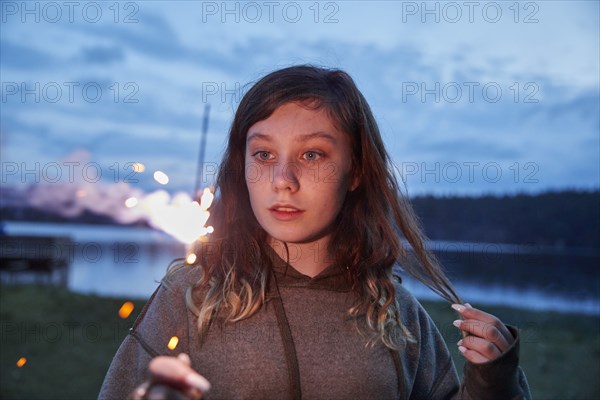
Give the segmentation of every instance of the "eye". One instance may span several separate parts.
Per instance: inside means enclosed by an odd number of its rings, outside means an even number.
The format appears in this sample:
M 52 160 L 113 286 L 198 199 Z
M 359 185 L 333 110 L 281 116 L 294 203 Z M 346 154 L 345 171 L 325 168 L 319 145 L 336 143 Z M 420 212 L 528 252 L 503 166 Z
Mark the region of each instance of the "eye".
M 308 151 L 302 156 L 308 161 L 314 161 L 318 160 L 321 156 L 322 155 L 315 151 Z
M 253 154 L 253 157 L 261 161 L 268 161 L 273 158 L 272 157 L 271 153 L 267 151 L 258 151 Z

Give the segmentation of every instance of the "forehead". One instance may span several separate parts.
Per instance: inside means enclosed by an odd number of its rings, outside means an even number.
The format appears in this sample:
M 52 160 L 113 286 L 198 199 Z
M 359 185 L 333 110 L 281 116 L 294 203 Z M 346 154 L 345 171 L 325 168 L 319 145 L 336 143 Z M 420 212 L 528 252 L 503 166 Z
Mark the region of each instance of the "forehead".
M 261 139 L 296 138 L 303 137 L 307 139 L 320 138 L 334 142 L 338 142 L 348 140 L 346 135 L 338 129 L 325 108 L 323 107 L 317 109 L 311 108 L 294 103 L 288 103 L 279 107 L 267 118 L 257 122 L 251 126 L 247 133 L 247 141 L 250 142 L 254 140 Z

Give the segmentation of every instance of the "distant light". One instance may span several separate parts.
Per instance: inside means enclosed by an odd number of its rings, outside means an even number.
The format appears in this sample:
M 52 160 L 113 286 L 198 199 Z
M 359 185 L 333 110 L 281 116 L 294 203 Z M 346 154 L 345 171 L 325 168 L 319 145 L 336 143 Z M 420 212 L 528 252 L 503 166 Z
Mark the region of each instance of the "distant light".
M 17 364 L 16 362 L 17 367 L 21 368 L 22 367 L 26 364 L 27 360 L 25 357 L 21 357 L 17 362 Z
M 77 190 L 75 194 L 77 198 L 85 197 L 87 194 L 85 190 L 81 189 Z
M 123 319 L 124 319 L 128 318 L 134 309 L 134 305 L 131 301 L 126 301 L 121 307 L 118 312 L 119 316 Z
M 133 197 L 131 197 L 125 200 L 125 206 L 129 208 L 135 207 L 138 203 L 138 202 L 137 198 Z
M 214 227 L 212 226 L 208 226 L 206 229 L 207 233 L 213 233 L 214 231 Z
M 145 165 L 141 163 L 134 163 L 132 167 L 134 172 L 141 173 L 145 171 Z
M 159 171 L 154 172 L 153 176 L 156 181 L 161 184 L 164 185 L 168 184 L 169 180 L 169 178 L 164 172 L 157 170 Z
M 177 336 L 173 336 L 169 341 L 168 345 L 167 346 L 170 350 L 174 350 L 177 347 L 179 340 Z
M 196 254 L 192 253 L 191 253 L 187 256 L 186 261 L 189 264 L 193 264 L 197 259 L 197 258 Z

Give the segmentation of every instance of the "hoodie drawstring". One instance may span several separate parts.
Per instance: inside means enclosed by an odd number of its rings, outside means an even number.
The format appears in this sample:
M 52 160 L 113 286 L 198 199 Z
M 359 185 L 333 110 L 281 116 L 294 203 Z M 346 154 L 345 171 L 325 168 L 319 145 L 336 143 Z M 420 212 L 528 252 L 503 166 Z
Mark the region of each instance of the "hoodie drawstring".
M 276 317 L 284 348 L 284 352 L 288 370 L 288 375 L 290 395 L 292 399 L 299 400 L 302 398 L 300 381 L 300 375 L 296 350 L 288 320 L 284 308 L 275 273 L 272 273 L 273 283 L 275 287 L 276 295 L 273 300 L 273 304 Z

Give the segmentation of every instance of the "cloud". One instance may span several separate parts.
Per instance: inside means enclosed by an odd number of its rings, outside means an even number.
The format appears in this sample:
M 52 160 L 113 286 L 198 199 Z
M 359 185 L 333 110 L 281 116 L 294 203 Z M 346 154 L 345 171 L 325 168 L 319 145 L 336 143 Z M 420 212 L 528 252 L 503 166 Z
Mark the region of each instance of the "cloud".
M 419 146 L 419 149 L 425 152 L 430 152 L 435 154 L 435 159 L 442 160 L 452 160 L 456 159 L 456 155 L 460 153 L 460 160 L 481 160 L 481 158 L 499 161 L 519 159 L 522 155 L 522 149 L 511 147 L 503 143 L 499 143 L 491 137 L 486 138 L 485 136 L 479 139 L 473 138 L 460 138 L 454 139 L 448 138 L 444 138 L 426 141 Z M 450 133 L 445 136 L 451 136 Z
M 338 24 L 313 23 L 311 9 L 305 8 L 305 19 L 299 23 L 222 23 L 219 15 L 204 24 L 199 4 L 187 2 L 183 9 L 157 2 L 146 2 L 136 15 L 139 23 L 59 24 L 15 24 L 3 33 L 1 66 L 4 81 L 40 82 L 43 91 L 44 82 L 78 82 L 73 103 L 65 96 L 56 103 L 13 95 L 2 106 L 3 155 L 14 159 L 45 160 L 61 157 L 79 147 L 90 151 L 91 159 L 105 166 L 140 159 L 157 168 L 167 168 L 179 186 L 189 186 L 194 171 L 204 103 L 212 104 L 206 160 L 218 161 L 229 125 L 240 96 L 231 92 L 279 67 L 299 63 L 311 63 L 345 69 L 353 76 L 374 112 L 394 160 L 492 160 L 509 165 L 531 161 L 539 164 L 543 185 L 598 184 L 598 174 L 583 165 L 598 165 L 597 143 L 599 98 L 597 92 L 598 52 L 594 35 L 598 25 L 579 23 L 588 13 L 577 14 L 579 29 L 570 31 L 559 43 L 549 39 L 565 33 L 554 25 L 561 21 L 558 4 L 540 3 L 542 22 L 529 26 L 506 21 L 501 24 L 423 24 L 418 16 L 401 25 L 401 8 L 382 1 L 366 10 L 362 2 L 339 4 Z M 99 86 L 103 97 L 96 102 L 87 101 L 81 91 L 87 82 Z M 495 103 L 483 91 L 485 84 L 495 84 L 502 89 L 502 97 Z M 448 190 L 481 190 L 482 186 L 452 186 Z M 357 35 L 357 26 L 375 27 L 363 35 Z M 577 43 L 577 49 L 564 53 L 564 43 Z M 454 102 L 452 89 L 461 88 L 461 98 Z M 494 191 L 511 189 L 509 183 L 494 186 Z M 217 85 L 217 93 L 207 93 L 207 83 Z M 477 83 L 471 100 L 468 83 Z M 537 103 L 523 101 L 532 94 Z
M 124 60 L 125 56 L 122 48 L 115 46 L 94 46 L 92 47 L 87 47 L 82 50 L 82 57 L 85 62 L 92 64 L 108 64 Z
M 140 15 L 140 22 L 129 24 L 116 24 L 108 29 L 105 27 L 88 24 L 75 26 L 82 33 L 98 40 L 107 41 L 112 41 L 119 44 L 121 51 L 134 52 L 141 53 L 154 58 L 175 60 L 186 57 L 189 50 L 182 46 L 177 36 L 165 18 L 157 14 L 142 12 Z
M 2 66 L 10 68 L 34 70 L 56 66 L 58 61 L 51 52 L 42 51 L 30 46 L 14 43 L 8 40 L 0 39 L 0 52 L 2 55 Z

